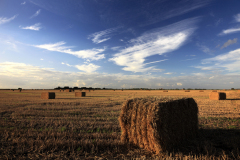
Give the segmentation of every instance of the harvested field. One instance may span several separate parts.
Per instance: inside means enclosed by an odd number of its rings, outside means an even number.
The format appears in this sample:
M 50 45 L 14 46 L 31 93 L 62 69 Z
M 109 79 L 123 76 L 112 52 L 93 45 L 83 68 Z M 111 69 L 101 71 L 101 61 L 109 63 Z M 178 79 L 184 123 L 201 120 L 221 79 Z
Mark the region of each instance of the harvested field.
M 136 158 L 141 159 L 172 159 L 177 158 L 181 159 L 194 157 L 197 159 L 240 159 L 240 93 L 236 91 L 225 91 L 227 100 L 215 101 L 209 99 L 209 94 L 212 90 L 205 90 L 203 93 L 192 89 L 190 93 L 186 93 L 181 90 L 172 90 L 166 94 L 160 90 L 143 90 L 139 91 L 135 90 L 114 90 L 97 90 L 88 93 L 87 97 L 76 98 L 74 93 L 56 92 L 56 99 L 39 99 L 43 90 L 26 90 L 21 93 L 8 90 L 0 90 L 0 97 L 0 159 L 102 159 L 132 159 Z M 162 153 L 158 155 L 141 148 L 135 145 L 121 142 L 121 127 L 118 120 L 121 112 L 122 106 L 128 99 L 141 98 L 146 98 L 146 96 L 153 97 L 166 97 L 179 98 L 186 97 L 193 98 L 198 105 L 199 112 L 198 116 L 199 130 L 197 139 L 192 141 L 187 145 L 178 146 L 174 152 Z M 141 118 L 143 114 L 136 114 L 137 118 Z M 45 90 L 45 92 L 54 92 L 54 90 Z M 136 129 L 140 129 L 136 121 Z M 142 113 L 141 107 L 137 112 Z M 141 146 L 145 145 L 140 143 Z M 137 142 L 141 139 L 140 137 Z

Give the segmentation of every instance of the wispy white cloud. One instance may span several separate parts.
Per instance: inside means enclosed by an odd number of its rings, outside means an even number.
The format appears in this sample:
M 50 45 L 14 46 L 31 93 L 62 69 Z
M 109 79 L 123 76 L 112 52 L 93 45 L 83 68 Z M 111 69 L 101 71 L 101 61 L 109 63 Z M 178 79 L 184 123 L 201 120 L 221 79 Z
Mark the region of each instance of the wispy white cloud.
M 189 59 L 181 60 L 182 61 L 186 61 L 195 60 L 197 58 L 193 58 Z
M 163 73 L 169 75 L 174 74 L 171 72 L 166 72 L 168 73 Z
M 204 59 L 202 61 L 202 66 L 195 66 L 195 68 L 198 68 L 202 70 L 225 70 L 231 72 L 240 72 L 240 48 L 229 52 L 228 53 L 219 55 L 212 58 Z
M 26 1 L 25 1 L 21 3 L 21 5 L 25 5 L 26 3 Z
M 104 52 L 106 48 L 100 49 L 92 48 L 94 49 L 82 50 L 74 51 L 70 48 L 74 48 L 71 46 L 62 46 L 67 43 L 63 41 L 60 41 L 62 42 L 58 42 L 53 44 L 49 43 L 51 44 L 36 45 L 32 45 L 35 47 L 48 50 L 50 51 L 54 51 L 64 53 L 70 54 L 76 56 L 76 57 L 81 58 L 88 60 L 99 60 L 105 58 L 104 55 L 105 54 L 98 54 Z
M 178 86 L 182 86 L 182 83 L 177 83 Z
M 93 42 L 94 43 L 98 44 L 108 40 L 111 39 L 112 33 L 115 32 L 120 28 L 122 27 L 115 27 L 117 28 L 112 28 L 97 32 L 94 33 L 88 36 L 88 39 L 91 39 Z
M 153 12 L 149 11 L 145 11 L 142 13 L 146 13 L 148 18 L 148 20 L 143 26 L 152 24 L 157 23 L 163 20 L 164 20 L 181 15 L 188 13 L 197 9 L 201 8 L 205 6 L 211 2 L 211 0 L 204 0 L 200 1 L 194 0 L 191 1 L 187 0 L 179 0 L 179 1 L 172 3 L 168 3 L 168 1 L 162 1 L 156 2 L 158 3 L 162 3 L 157 5 L 162 6 L 162 8 L 160 7 L 156 8 L 159 9 L 152 15 L 151 13 Z M 156 5 L 156 4 L 155 0 L 153 3 L 152 1 L 152 5 Z M 171 8 L 171 10 L 167 10 L 164 8 Z
M 0 65 L 0 87 L 4 85 L 4 88 L 20 88 L 18 87 L 27 88 L 48 88 L 52 89 L 58 86 L 65 86 L 71 84 L 70 88 L 76 86 L 80 87 L 84 86 L 93 87 L 97 87 L 118 88 L 122 88 L 123 84 L 126 88 L 132 87 L 137 88 L 159 88 L 160 85 L 162 89 L 163 88 L 175 88 L 180 86 L 184 88 L 208 88 L 206 89 L 215 88 L 230 88 L 233 86 L 228 82 L 232 82 L 235 84 L 239 84 L 240 74 L 228 75 L 203 74 L 182 76 L 172 77 L 168 78 L 159 76 L 149 75 L 132 75 L 116 74 L 98 73 L 94 72 L 90 73 L 84 72 L 74 72 L 58 71 L 53 68 L 44 68 L 37 66 L 27 64 L 23 63 L 9 62 L 2 62 Z M 208 79 L 213 76 L 218 79 L 216 82 Z
M 208 79 L 213 79 L 215 77 L 213 76 Z
M 150 56 L 155 55 L 162 55 L 168 52 L 174 51 L 184 44 L 188 39 L 189 37 L 193 32 L 195 28 L 194 25 L 197 20 L 197 19 L 193 18 L 195 19 L 190 19 L 184 20 L 174 24 L 167 26 L 163 28 L 160 28 L 147 32 L 141 36 L 135 39 L 130 40 L 130 46 L 124 49 L 120 50 L 120 52 L 112 56 L 114 57 L 109 59 L 109 60 L 114 62 L 118 65 L 120 66 L 124 66 L 123 70 L 125 71 L 140 72 L 144 72 L 149 71 L 155 68 L 156 67 L 150 66 L 151 67 L 146 67 L 146 65 L 151 63 L 144 63 L 145 59 Z
M 162 59 L 164 60 L 155 61 L 147 63 L 145 63 L 145 65 L 150 64 L 161 62 L 168 60 L 169 59 Z
M 240 22 L 240 13 L 236 15 L 235 14 L 234 18 L 236 22 Z
M 70 67 L 72 67 L 74 66 L 67 63 L 62 62 L 61 64 L 66 65 Z
M 36 23 L 36 24 L 29 26 L 24 27 L 20 26 L 18 26 L 22 29 L 27 29 L 31 30 L 38 31 L 42 28 L 41 25 L 41 23 Z
M 14 15 L 13 17 L 9 18 L 4 17 L 0 17 L 0 25 L 6 23 L 7 23 L 15 19 L 18 15 Z
M 221 49 L 225 48 L 230 45 L 236 43 L 237 43 L 237 38 L 232 39 L 234 40 L 229 39 L 227 42 L 225 42 L 221 48 Z
M 45 60 L 41 58 L 40 60 Z
M 197 45 L 201 51 L 202 51 L 207 54 L 212 55 L 212 52 L 207 46 L 197 43 Z
M 233 33 L 240 32 L 240 28 L 231 28 L 229 29 L 224 30 L 218 35 L 224 35 Z
M 76 68 L 87 73 L 91 73 L 96 71 L 96 70 L 100 68 L 100 66 L 90 63 L 90 64 L 76 65 L 75 66 Z
M 36 13 L 30 17 L 30 19 L 35 17 L 39 15 L 41 11 L 41 10 L 40 8 L 37 12 L 36 10 Z

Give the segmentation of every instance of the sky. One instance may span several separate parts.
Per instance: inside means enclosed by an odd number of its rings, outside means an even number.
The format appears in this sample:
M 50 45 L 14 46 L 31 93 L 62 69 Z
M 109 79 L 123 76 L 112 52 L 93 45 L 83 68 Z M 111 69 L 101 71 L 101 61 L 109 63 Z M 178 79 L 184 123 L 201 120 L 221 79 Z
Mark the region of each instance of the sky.
M 172 89 L 181 88 L 221 89 L 240 88 L 240 6 L 240 0 L 234 0 L 153 0 L 149 1 L 144 0 L 18 0 L 0 0 L 0 89 L 11 88 L 39 89 L 69 86 L 69 87 L 120 88 L 126 89 L 131 88 Z

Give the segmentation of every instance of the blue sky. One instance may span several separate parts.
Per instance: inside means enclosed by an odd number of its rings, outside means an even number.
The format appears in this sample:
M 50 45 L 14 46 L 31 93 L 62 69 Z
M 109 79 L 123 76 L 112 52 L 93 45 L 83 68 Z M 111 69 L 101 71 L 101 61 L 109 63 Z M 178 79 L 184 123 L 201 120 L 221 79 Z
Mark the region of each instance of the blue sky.
M 150 1 L 142 0 L 28 0 L 1 0 L 0 5 L 0 88 L 53 88 L 58 86 L 83 87 L 130 88 L 187 88 L 204 88 L 209 89 L 240 88 L 239 82 L 240 74 L 240 47 L 239 43 L 240 29 L 240 0 L 229 1 L 223 0 L 154 0 Z

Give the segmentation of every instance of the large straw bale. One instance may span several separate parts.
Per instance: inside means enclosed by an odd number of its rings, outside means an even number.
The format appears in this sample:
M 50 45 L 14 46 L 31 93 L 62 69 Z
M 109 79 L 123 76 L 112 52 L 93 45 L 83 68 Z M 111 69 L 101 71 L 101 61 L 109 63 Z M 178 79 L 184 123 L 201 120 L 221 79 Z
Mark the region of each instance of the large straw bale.
M 163 90 L 163 92 L 169 92 L 167 90 Z
M 169 151 L 185 143 L 189 140 L 194 139 L 198 134 L 198 108 L 196 102 L 191 98 L 169 98 L 165 97 L 163 98 L 150 97 L 146 98 L 137 98 L 128 100 L 123 104 L 119 119 L 120 124 L 122 132 L 121 139 L 122 143 L 130 143 L 155 153 L 158 154 L 162 151 Z
M 75 92 L 75 97 L 85 97 L 86 96 L 86 92 Z
M 217 90 L 213 90 L 212 92 L 217 92 Z
M 210 92 L 209 97 L 209 99 L 214 100 L 225 100 L 226 98 L 226 93 L 222 92 Z
M 190 90 L 185 90 L 185 92 L 190 92 Z
M 18 92 L 21 92 L 23 90 L 18 90 Z
M 205 92 L 202 90 L 198 91 L 201 92 Z
M 42 92 L 41 95 L 41 99 L 55 99 L 55 92 Z

